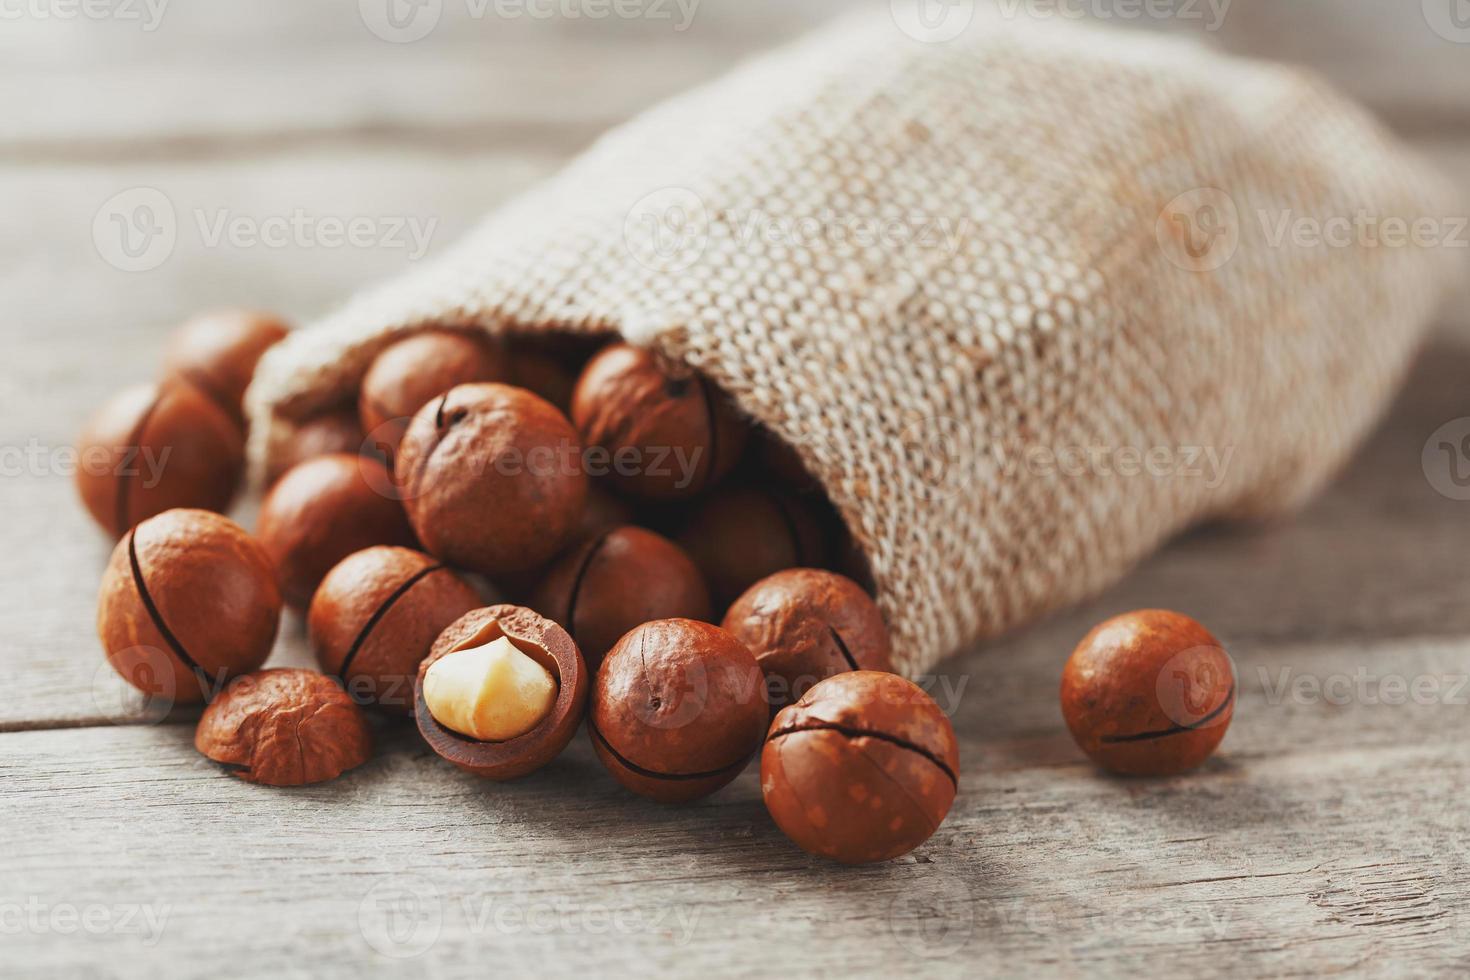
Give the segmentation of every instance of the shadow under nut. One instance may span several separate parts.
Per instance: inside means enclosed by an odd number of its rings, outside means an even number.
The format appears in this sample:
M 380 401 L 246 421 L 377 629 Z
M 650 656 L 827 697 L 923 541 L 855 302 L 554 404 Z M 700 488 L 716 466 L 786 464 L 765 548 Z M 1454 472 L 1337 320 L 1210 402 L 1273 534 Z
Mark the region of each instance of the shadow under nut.
M 498 605 L 471 611 L 449 626 L 435 642 L 429 654 L 420 665 L 414 685 L 414 713 L 419 732 L 437 755 L 474 775 L 498 781 L 519 778 L 543 767 L 563 751 L 580 725 L 587 703 L 589 684 L 586 668 L 576 645 L 562 627 L 522 606 Z M 448 654 L 489 643 L 503 636 L 547 670 L 557 679 L 557 693 L 549 714 L 527 733 L 501 742 L 484 742 L 465 736 L 440 725 L 428 709 L 424 696 L 424 680 L 431 665 Z

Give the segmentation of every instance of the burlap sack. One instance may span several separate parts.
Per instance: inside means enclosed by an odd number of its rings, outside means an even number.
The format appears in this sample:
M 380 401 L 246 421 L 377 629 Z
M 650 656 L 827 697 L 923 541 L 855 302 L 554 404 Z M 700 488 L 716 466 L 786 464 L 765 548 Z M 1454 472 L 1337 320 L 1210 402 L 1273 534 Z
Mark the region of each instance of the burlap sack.
M 1384 406 L 1434 309 L 1449 268 L 1441 250 L 1371 242 L 1373 227 L 1312 247 L 1314 221 L 1447 216 L 1449 194 L 1354 107 L 1297 71 L 1225 59 L 1188 43 L 1064 23 L 979 21 L 952 43 L 920 43 L 877 15 L 847 21 L 666 104 L 610 133 L 553 180 L 492 214 L 473 235 L 428 267 L 361 297 L 268 355 L 250 395 L 254 463 L 261 467 L 299 420 L 350 395 L 377 350 L 403 333 L 440 322 L 477 324 L 488 331 L 614 331 L 698 367 L 801 452 L 869 557 L 903 670 L 916 674 L 963 645 L 1002 632 L 1105 587 L 1173 533 L 1204 518 L 1268 516 L 1299 504 L 1327 480 Z

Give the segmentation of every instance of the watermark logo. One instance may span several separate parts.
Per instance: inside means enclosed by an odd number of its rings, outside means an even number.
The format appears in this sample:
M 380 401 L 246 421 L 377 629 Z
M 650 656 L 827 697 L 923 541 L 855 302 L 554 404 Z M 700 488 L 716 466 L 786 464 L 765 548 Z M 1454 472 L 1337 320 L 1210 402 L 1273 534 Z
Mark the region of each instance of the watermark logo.
M 411 43 L 422 39 L 432 32 L 439 22 L 443 12 L 443 0 L 358 0 L 359 12 L 362 21 L 369 31 L 382 40 L 392 43 Z
M 929 500 L 948 499 L 972 484 L 980 459 L 972 428 L 957 418 L 937 416 L 914 421 L 902 431 L 899 438 L 900 452 L 919 481 L 921 493 Z
M 1239 210 L 1230 195 L 1217 188 L 1196 188 L 1174 198 L 1161 211 L 1157 219 L 1155 229 L 1159 246 L 1170 263 L 1186 271 L 1201 273 L 1215 271 L 1229 262 L 1238 251 L 1241 235 Z
M 961 951 L 969 942 L 975 930 L 975 903 L 969 885 L 959 876 L 941 871 L 919 880 L 904 883 L 904 889 L 890 902 L 887 919 L 889 930 L 894 939 L 910 953 L 923 959 L 938 959 L 950 957 Z
M 1455 501 L 1470 501 L 1470 417 L 1462 417 L 1447 422 L 1432 433 L 1424 444 L 1421 455 L 1422 470 L 1431 487 L 1442 496 Z
M 968 29 L 974 19 L 976 8 L 975 0 L 890 0 L 890 9 L 893 20 L 900 30 L 912 39 L 926 43 L 943 43 L 956 39 Z
M 438 889 L 426 879 L 412 875 L 395 875 L 392 879 L 378 883 L 364 895 L 358 906 L 358 923 L 360 933 L 371 948 L 383 956 L 396 959 L 408 959 L 422 955 L 438 941 L 443 925 L 443 903 Z
M 105 201 L 95 214 L 92 227 L 93 242 L 100 256 L 113 267 L 125 272 L 143 272 L 159 268 L 174 252 L 178 235 L 177 217 L 171 200 L 157 188 L 139 186 L 122 191 Z
M 133 187 L 109 198 L 95 213 L 92 230 L 94 243 L 103 260 L 123 272 L 139 272 L 155 270 L 172 256 L 182 233 L 192 233 L 202 248 L 336 250 L 345 248 L 402 251 L 410 262 L 425 256 L 439 224 L 436 217 L 382 214 L 317 214 L 302 208 L 266 215 L 240 213 L 228 208 L 195 207 L 187 210 L 183 223 L 171 198 L 153 187 Z
M 1460 44 L 1470 44 L 1470 0 L 1422 0 L 1423 15 L 1427 23 L 1436 34 L 1449 41 Z
M 1351 673 L 1339 672 L 1323 675 L 1296 671 L 1288 665 L 1276 669 L 1274 677 L 1266 666 L 1258 666 L 1258 680 L 1268 704 L 1274 707 L 1287 702 L 1304 705 L 1324 704 L 1339 707 L 1350 705 L 1380 706 L 1463 707 L 1470 703 L 1470 675 L 1453 672 L 1422 672 L 1416 673 L 1382 672 L 1359 666 Z
M 652 192 L 635 203 L 628 213 L 624 225 L 624 243 L 637 262 L 647 268 L 662 273 L 681 272 L 695 265 L 703 255 L 710 239 L 710 216 L 702 198 L 692 190 L 680 187 L 669 187 Z
M 166 718 L 174 706 L 176 690 L 175 673 L 169 661 L 172 655 L 156 647 L 139 646 L 116 652 L 99 664 L 93 674 L 91 688 L 93 702 L 102 716 L 111 724 L 157 724 Z M 114 661 L 124 666 L 129 675 L 122 677 L 114 666 Z
M 1167 718 L 1176 725 L 1195 730 L 1217 727 L 1227 721 L 1227 712 L 1222 710 L 1235 686 L 1234 662 L 1223 649 L 1211 646 L 1202 646 L 1183 650 L 1173 655 L 1161 668 L 1156 678 L 1156 693 L 1159 705 Z

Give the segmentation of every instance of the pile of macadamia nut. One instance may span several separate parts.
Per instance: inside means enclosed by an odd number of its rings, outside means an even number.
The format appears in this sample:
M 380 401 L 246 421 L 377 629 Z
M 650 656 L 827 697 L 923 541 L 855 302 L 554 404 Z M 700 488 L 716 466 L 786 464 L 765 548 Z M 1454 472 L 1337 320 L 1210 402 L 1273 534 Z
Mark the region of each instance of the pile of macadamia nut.
M 805 850 L 849 863 L 892 859 L 928 840 L 946 816 L 956 794 L 959 750 L 949 719 L 920 688 L 891 672 L 889 632 L 841 522 L 790 449 L 744 418 L 706 377 L 616 340 L 561 337 L 497 340 L 475 330 L 429 330 L 399 339 L 377 354 L 355 399 L 303 424 L 271 479 L 253 535 L 223 516 L 242 481 L 245 418 L 240 404 L 260 355 L 287 332 L 274 316 L 224 311 L 186 323 L 172 343 L 161 381 L 126 391 L 100 410 L 81 438 L 80 496 L 100 526 L 119 539 L 103 578 L 97 626 L 110 663 L 133 687 L 166 704 L 206 704 L 196 730 L 196 748 L 246 780 L 284 787 L 329 780 L 369 759 L 373 734 L 365 712 L 411 718 L 425 741 L 444 760 L 492 781 L 523 777 L 555 759 L 582 726 L 611 777 L 635 793 L 671 804 L 703 797 L 730 783 L 760 751 L 762 795 L 776 824 Z M 273 646 L 283 605 L 302 613 L 321 671 L 263 668 Z

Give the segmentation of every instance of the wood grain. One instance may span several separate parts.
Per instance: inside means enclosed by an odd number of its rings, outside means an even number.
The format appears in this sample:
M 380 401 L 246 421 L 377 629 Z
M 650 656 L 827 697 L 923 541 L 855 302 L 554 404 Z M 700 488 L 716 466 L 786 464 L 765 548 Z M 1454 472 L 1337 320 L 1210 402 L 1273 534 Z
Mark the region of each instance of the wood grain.
M 768 822 L 753 769 L 711 800 L 671 810 L 628 797 L 603 773 L 582 738 L 549 770 L 508 787 L 482 783 L 441 763 L 403 726 L 381 728 L 381 751 L 366 767 L 330 785 L 279 792 L 241 784 L 193 752 L 189 715 L 156 719 L 103 666 L 91 625 L 97 579 L 109 547 L 79 511 L 61 457 L 88 411 L 121 385 L 151 377 L 166 330 L 199 308 L 247 302 L 305 320 L 416 261 L 401 247 L 241 246 L 206 241 L 198 216 L 406 217 L 433 223 L 429 254 L 448 245 L 484 211 L 543 177 L 607 126 L 851 5 L 847 0 L 704 0 L 686 33 L 654 20 L 485 18 L 446 0 L 442 21 L 419 43 L 391 45 L 367 31 L 354 1 L 255 0 L 250 5 L 171 4 L 155 32 L 125 22 L 22 18 L 0 30 L 0 292 L 7 369 L 0 371 L 0 511 L 7 515 L 0 602 L 0 976 L 441 975 L 922 975 L 1201 976 L 1463 972 L 1467 897 L 1470 607 L 1464 600 L 1466 505 L 1435 492 L 1420 455 L 1440 424 L 1470 415 L 1470 277 L 1382 425 L 1328 493 L 1294 518 L 1270 526 L 1201 528 L 1171 545 L 1102 597 L 949 663 L 926 684 L 953 714 L 962 745 L 961 793 L 942 832 L 910 857 L 874 868 L 839 869 L 798 852 Z M 1241 704 L 1220 755 L 1199 773 L 1164 781 L 1112 781 L 1087 766 L 1062 729 L 1055 698 L 1060 664 L 1098 618 L 1139 605 L 1176 607 L 1202 617 L 1237 657 Z M 1309 66 L 1358 96 L 1470 191 L 1470 49 L 1434 34 L 1417 8 L 1358 0 L 1234 0 L 1218 32 L 1179 19 L 1138 26 L 1197 33 L 1205 43 Z M 161 189 L 181 217 L 173 254 L 145 274 L 108 266 L 90 234 L 100 205 L 136 186 Z M 299 621 L 287 619 L 273 662 L 309 664 Z

